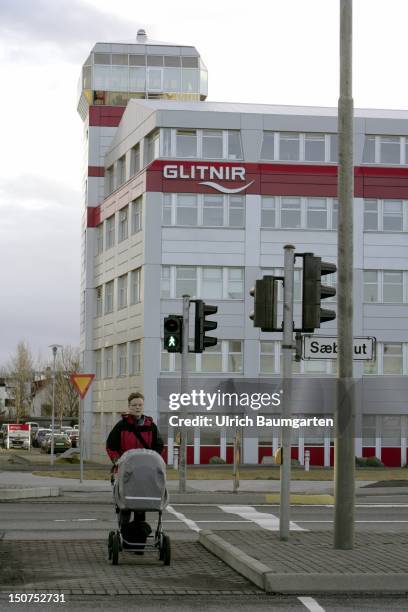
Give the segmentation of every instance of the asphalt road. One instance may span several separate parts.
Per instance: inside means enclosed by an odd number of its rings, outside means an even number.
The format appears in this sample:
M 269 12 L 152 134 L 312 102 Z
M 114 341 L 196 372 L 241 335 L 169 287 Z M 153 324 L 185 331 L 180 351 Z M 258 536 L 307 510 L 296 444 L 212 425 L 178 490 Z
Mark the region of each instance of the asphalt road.
M 168 612 L 188 611 L 223 612 L 227 609 L 262 612 L 268 610 L 324 612 L 408 610 L 407 598 L 401 597 L 348 597 L 344 595 L 311 597 L 281 596 L 266 595 L 202 548 L 197 542 L 199 529 L 225 530 L 278 529 L 279 508 L 275 505 L 236 505 L 173 504 L 164 515 L 164 525 L 174 544 L 174 562 L 168 570 L 139 559 L 125 561 L 115 569 L 107 562 L 105 544 L 108 531 L 116 525 L 114 510 L 108 496 L 96 495 L 92 504 L 82 495 L 44 500 L 27 500 L 0 504 L 0 531 L 5 539 L 0 544 L 0 552 L 8 547 L 3 559 L 14 564 L 14 571 L 21 569 L 21 582 L 10 583 L 6 591 L 0 588 L 0 611 L 5 610 L 61 610 L 61 604 L 10 603 L 10 593 L 27 592 L 30 584 L 47 592 L 63 592 L 66 585 L 67 593 L 64 609 L 74 612 L 84 612 L 103 609 L 119 610 L 158 611 L 165 607 Z M 356 504 L 356 529 L 406 533 L 408 529 L 408 504 L 400 500 L 406 499 L 403 495 L 387 503 L 371 498 L 367 504 Z M 332 529 L 333 508 L 328 506 L 294 506 L 291 511 L 292 527 L 311 530 Z M 138 595 L 124 595 L 133 580 L 141 587 Z M 71 589 L 80 585 L 84 590 L 82 596 Z M 114 587 L 118 585 L 118 595 L 108 596 Z M 153 524 L 155 515 L 150 513 L 148 520 Z M 152 590 L 148 595 L 143 592 L 146 587 Z M 70 549 L 66 549 L 67 541 L 72 542 Z M 108 593 L 103 596 L 104 587 Z
M 50 499 L 46 501 L 30 501 L 12 502 L 0 504 L 0 531 L 4 533 L 4 538 L 17 540 L 72 539 L 104 539 L 109 530 L 116 527 L 116 516 L 111 503 L 91 503 L 77 497 L 67 501 L 62 498 Z M 164 527 L 172 537 L 181 540 L 195 540 L 199 529 L 210 529 L 215 530 L 234 529 L 245 530 L 263 528 L 270 530 L 279 530 L 279 507 L 275 505 L 263 505 L 245 506 L 237 504 L 231 505 L 188 504 L 172 504 L 164 514 Z M 366 504 L 356 504 L 356 529 L 367 531 L 408 532 L 408 504 L 400 501 L 388 503 L 372 501 Z M 329 506 L 292 506 L 291 513 L 292 527 L 310 530 L 333 529 L 333 508 Z M 156 520 L 157 514 L 153 513 L 147 518 L 152 524 Z

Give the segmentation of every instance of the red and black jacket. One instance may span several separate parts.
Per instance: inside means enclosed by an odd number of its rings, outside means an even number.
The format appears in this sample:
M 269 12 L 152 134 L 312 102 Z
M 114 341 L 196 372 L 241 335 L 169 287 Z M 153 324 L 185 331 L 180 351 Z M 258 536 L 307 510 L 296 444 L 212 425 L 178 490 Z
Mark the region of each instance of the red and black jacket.
M 155 451 L 161 454 L 164 445 L 156 425 L 151 417 L 145 415 L 143 425 L 137 425 L 132 415 L 125 417 L 114 426 L 107 439 L 106 448 L 108 455 L 113 462 L 117 460 L 122 454 L 128 450 L 142 448 L 147 448 Z

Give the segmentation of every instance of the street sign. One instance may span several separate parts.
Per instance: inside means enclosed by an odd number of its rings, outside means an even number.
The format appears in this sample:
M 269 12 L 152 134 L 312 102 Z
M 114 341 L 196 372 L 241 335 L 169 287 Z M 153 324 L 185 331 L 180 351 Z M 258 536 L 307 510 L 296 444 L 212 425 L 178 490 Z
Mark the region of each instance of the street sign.
M 70 377 L 71 381 L 80 395 L 81 399 L 85 399 L 84 398 L 95 376 L 94 374 L 83 374 L 73 373 Z
M 303 337 L 302 358 L 305 360 L 320 359 L 336 359 L 338 350 L 338 341 L 336 336 L 304 335 Z M 353 360 L 375 360 L 376 338 L 372 337 L 355 337 L 353 340 Z

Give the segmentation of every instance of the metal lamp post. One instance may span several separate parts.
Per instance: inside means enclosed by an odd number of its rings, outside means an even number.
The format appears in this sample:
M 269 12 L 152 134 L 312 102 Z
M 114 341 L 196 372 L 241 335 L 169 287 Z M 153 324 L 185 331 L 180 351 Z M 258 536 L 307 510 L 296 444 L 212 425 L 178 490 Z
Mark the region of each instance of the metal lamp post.
M 53 356 L 53 363 L 52 386 L 52 408 L 51 431 L 51 466 L 55 465 L 54 464 L 54 438 L 55 416 L 55 383 L 56 357 L 58 348 L 62 348 L 62 345 L 54 344 L 49 346 L 52 350 Z

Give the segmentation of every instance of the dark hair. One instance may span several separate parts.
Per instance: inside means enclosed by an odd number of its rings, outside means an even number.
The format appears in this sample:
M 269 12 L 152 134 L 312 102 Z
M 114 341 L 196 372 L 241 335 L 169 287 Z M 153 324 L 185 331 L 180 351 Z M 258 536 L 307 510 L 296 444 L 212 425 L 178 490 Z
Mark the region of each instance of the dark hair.
M 131 393 L 128 398 L 128 405 L 134 399 L 139 399 L 139 398 L 144 400 L 144 396 L 142 393 L 138 392 L 133 392 L 135 393 Z

